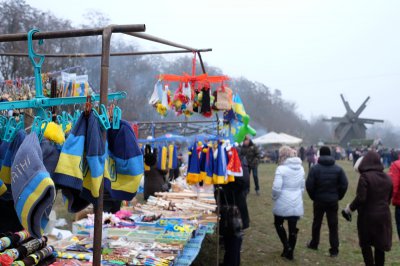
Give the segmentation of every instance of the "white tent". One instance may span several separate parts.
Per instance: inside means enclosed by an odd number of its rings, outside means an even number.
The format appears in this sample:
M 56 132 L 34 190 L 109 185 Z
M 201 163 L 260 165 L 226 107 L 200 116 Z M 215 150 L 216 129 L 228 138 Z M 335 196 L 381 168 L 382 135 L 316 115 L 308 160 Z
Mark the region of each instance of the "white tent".
M 270 132 L 253 140 L 254 143 L 260 145 L 275 144 L 279 144 L 296 145 L 301 143 L 302 139 L 283 133 Z
M 295 137 L 285 133 L 282 133 L 278 134 L 286 138 L 287 140 L 285 144 L 290 144 L 295 145 L 300 144 L 303 140 L 300 138 Z

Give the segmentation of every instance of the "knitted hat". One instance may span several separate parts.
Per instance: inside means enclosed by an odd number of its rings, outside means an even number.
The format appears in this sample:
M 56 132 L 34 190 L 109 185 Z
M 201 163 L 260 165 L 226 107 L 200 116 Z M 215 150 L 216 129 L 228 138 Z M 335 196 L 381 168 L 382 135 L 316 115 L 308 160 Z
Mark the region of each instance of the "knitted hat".
M 213 182 L 215 184 L 224 184 L 227 177 L 227 157 L 225 149 L 223 148 L 221 143 L 219 143 L 218 148 L 217 158 L 214 160 L 214 164 L 213 171 L 214 169 Z
M 68 207 L 69 212 L 76 212 L 80 211 L 88 206 L 89 202 L 81 198 L 80 194 L 82 190 L 83 182 L 83 171 L 86 171 L 87 167 L 83 160 L 87 127 L 87 120 L 83 112 L 75 124 L 71 131 L 62 148 L 56 168 L 54 172 L 53 179 L 58 188 L 62 188 L 63 198 Z
M 159 146 L 158 150 L 157 163 L 157 169 L 164 171 L 166 170 L 167 166 L 167 147 L 163 146 Z
M 189 158 L 189 163 L 187 175 L 187 183 L 192 184 L 198 183 L 199 182 L 200 174 L 200 170 L 199 159 L 197 151 L 197 144 L 196 141 L 192 147 L 191 146 Z
M 170 169 L 174 169 L 178 168 L 177 147 L 176 149 L 176 146 L 172 144 L 168 146 L 168 168 Z
M 206 175 L 204 179 L 204 183 L 207 185 L 211 185 L 213 182 L 213 178 L 214 156 L 214 152 L 212 148 L 213 147 L 208 147 L 207 155 L 206 160 L 206 167 L 205 165 L 206 171 Z
M 95 113 L 91 112 L 88 118 L 88 124 L 85 141 L 85 156 L 83 164 L 87 163 L 88 170 L 83 172 L 83 186 L 81 196 L 85 199 L 93 204 L 97 204 L 97 199 L 99 196 L 99 192 L 104 173 L 105 167 L 105 163 L 107 154 L 107 143 L 102 137 L 102 131 L 99 120 L 94 114 Z
M 25 130 L 19 130 L 15 136 L 13 140 L 8 146 L 8 148 L 4 156 L 1 167 L 0 174 L 1 179 L 3 180 L 6 187 L 9 193 L 4 194 L 2 199 L 5 200 L 12 200 L 11 189 L 11 167 L 13 160 L 14 162 L 15 155 L 19 148 L 25 138 L 26 134 Z
M 320 149 L 320 156 L 329 156 L 331 155 L 331 151 L 329 147 L 325 146 L 322 146 Z
M 39 238 L 43 233 L 49 219 L 48 217 L 55 199 L 55 187 L 53 182 L 43 163 L 42 153 L 37 135 L 31 132 L 24 140 L 17 152 L 11 170 L 12 182 L 11 186 L 16 212 L 23 227 L 34 237 Z
M 140 182 L 144 172 L 144 165 L 142 153 L 137 143 L 136 137 L 132 128 L 127 121 L 121 120 L 119 130 L 109 129 L 107 133 L 109 155 L 106 166 L 105 177 L 105 187 L 113 199 L 130 201 L 135 195 L 140 184 Z
M 43 139 L 40 144 L 41 148 L 42 148 L 43 162 L 46 168 L 46 169 L 50 174 L 50 176 L 53 176 L 60 156 L 60 151 L 56 144 L 46 139 Z

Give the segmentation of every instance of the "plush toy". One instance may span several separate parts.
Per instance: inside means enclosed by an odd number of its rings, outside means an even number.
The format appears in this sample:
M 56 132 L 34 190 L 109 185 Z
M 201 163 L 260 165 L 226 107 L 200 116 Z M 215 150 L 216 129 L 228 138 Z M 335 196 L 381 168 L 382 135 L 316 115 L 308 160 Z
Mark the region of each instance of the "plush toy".
M 246 136 L 246 135 L 250 135 L 255 136 L 256 134 L 256 130 L 250 126 L 249 125 L 250 118 L 247 114 L 243 116 L 243 124 L 239 129 L 239 130 L 235 136 L 234 135 L 235 142 L 241 143 L 242 142 L 243 142 Z
M 65 135 L 62 129 L 61 125 L 59 125 L 54 122 L 49 122 L 44 133 L 44 137 L 56 143 L 57 144 L 63 144 L 65 141 Z

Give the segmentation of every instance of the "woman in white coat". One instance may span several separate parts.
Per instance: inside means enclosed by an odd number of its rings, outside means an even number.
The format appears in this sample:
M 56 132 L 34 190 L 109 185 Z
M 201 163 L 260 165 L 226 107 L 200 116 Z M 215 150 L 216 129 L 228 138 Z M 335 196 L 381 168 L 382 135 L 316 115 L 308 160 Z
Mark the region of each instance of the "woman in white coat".
M 279 151 L 279 165 L 276 170 L 272 190 L 272 197 L 274 201 L 274 206 L 273 210 L 274 218 L 274 224 L 278 235 L 283 245 L 283 251 L 281 256 L 293 261 L 293 255 L 297 239 L 298 228 L 297 227 L 297 222 L 304 213 L 303 200 L 303 196 L 305 181 L 304 176 L 305 174 L 301 159 L 297 157 L 296 151 L 287 146 L 282 146 Z M 288 223 L 288 236 L 283 224 L 286 219 Z

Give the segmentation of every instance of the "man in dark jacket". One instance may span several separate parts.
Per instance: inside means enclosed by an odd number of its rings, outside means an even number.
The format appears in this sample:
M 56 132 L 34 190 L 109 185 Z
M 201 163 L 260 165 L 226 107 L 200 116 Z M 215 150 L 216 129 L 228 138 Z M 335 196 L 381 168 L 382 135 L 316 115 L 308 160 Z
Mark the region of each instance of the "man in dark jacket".
M 242 223 L 242 230 L 247 229 L 250 222 L 246 199 L 247 192 L 249 184 L 249 174 L 248 165 L 245 157 L 241 155 L 240 159 L 242 164 L 243 176 L 239 177 L 235 177 L 235 182 L 231 182 L 225 185 L 222 185 L 217 188 L 220 192 L 220 201 L 221 209 L 229 205 L 236 205 L 240 212 Z M 243 233 L 233 234 L 226 232 L 221 232 L 224 243 L 225 253 L 223 266 L 240 266 L 240 255 L 241 247 L 243 239 Z M 220 224 L 224 223 L 223 218 L 220 219 Z M 215 195 L 217 199 L 217 189 Z
M 246 138 L 243 143 L 243 144 L 240 149 L 240 156 L 245 156 L 248 164 L 249 174 L 253 173 L 253 177 L 255 185 L 255 190 L 257 195 L 259 195 L 259 191 L 260 187 L 259 188 L 258 170 L 258 166 L 260 159 L 260 153 L 258 148 L 252 141 L 249 136 L 246 136 Z
M 329 147 L 324 146 L 320 148 L 320 157 L 317 164 L 310 169 L 306 182 L 306 188 L 310 198 L 313 200 L 313 211 L 314 215 L 312 229 L 312 240 L 308 243 L 308 248 L 317 250 L 318 248 L 320 237 L 320 230 L 324 214 L 326 213 L 329 228 L 330 254 L 333 257 L 337 256 L 339 251 L 338 224 L 338 201 L 342 199 L 347 191 L 348 183 L 347 178 L 342 168 L 335 164 L 335 160 L 331 155 Z

